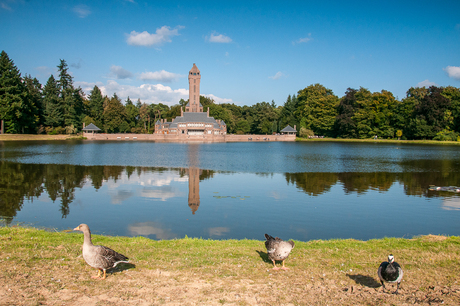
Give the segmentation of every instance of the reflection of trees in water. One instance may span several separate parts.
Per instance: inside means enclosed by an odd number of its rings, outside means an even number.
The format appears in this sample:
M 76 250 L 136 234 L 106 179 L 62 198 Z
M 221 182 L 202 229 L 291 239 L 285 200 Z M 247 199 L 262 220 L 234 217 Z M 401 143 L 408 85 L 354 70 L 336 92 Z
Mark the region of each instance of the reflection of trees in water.
M 346 193 L 351 193 L 355 192 L 359 194 L 365 193 L 369 190 L 388 191 L 393 184 L 397 179 L 397 173 L 379 172 L 372 173 L 338 173 L 338 179 L 342 182 L 344 191 Z
M 378 172 L 370 173 L 285 173 L 286 182 L 293 184 L 298 188 L 310 195 L 315 196 L 329 192 L 332 187 L 340 182 L 345 193 L 356 193 L 361 194 L 371 190 L 375 190 L 384 192 L 388 191 L 393 184 L 397 182 L 403 185 L 406 195 L 431 197 L 440 195 L 439 193 L 427 191 L 430 185 L 443 186 L 455 186 L 459 184 L 460 180 L 460 173 L 456 172 L 420 172 L 400 173 Z
M 316 196 L 328 192 L 337 182 L 338 178 L 337 174 L 333 173 L 286 173 L 285 175 L 287 183 L 294 184 L 300 189 L 309 195 Z
M 77 188 L 82 188 L 87 180 L 97 190 L 102 187 L 104 181 L 112 180 L 116 183 L 125 173 L 129 178 L 134 175 L 140 176 L 149 173 L 163 173 L 173 170 L 177 170 L 181 177 L 188 175 L 188 168 L 181 168 L 175 169 L 167 168 L 108 166 L 88 166 L 45 164 L 27 164 L 4 162 L 0 162 L 0 216 L 5 217 L 8 224 L 23 206 L 24 199 L 31 200 L 40 196 L 45 191 L 53 202 L 60 200 L 60 209 L 63 219 L 69 214 L 69 205 L 75 200 L 75 192 Z M 285 177 L 287 184 L 292 184 L 309 195 L 316 196 L 329 192 L 337 184 L 341 184 L 345 193 L 364 193 L 369 190 L 388 191 L 395 182 L 402 184 L 406 195 L 431 197 L 442 196 L 439 192 L 428 191 L 429 185 L 444 186 L 458 186 L 460 179 L 460 172 L 455 172 L 456 164 L 448 163 L 433 165 L 442 171 L 432 171 L 395 173 L 382 172 L 364 173 L 286 173 Z M 212 179 L 217 171 L 209 170 L 199 170 L 199 181 Z M 256 174 L 263 178 L 274 175 L 270 173 Z M 416 171 L 415 165 L 406 165 Z M 428 163 L 421 168 L 427 169 Z M 233 172 L 218 172 L 230 174 Z
M 0 162 L 0 216 L 6 217 L 6 222 L 10 223 L 12 219 L 21 208 L 23 204 L 24 198 L 29 200 L 39 196 L 43 191 L 42 181 L 43 181 L 43 170 L 44 165 L 36 165 L 32 168 L 27 165 L 6 163 Z
M 140 176 L 147 173 L 163 173 L 172 170 L 169 168 L 162 168 L 122 166 L 89 166 L 69 165 L 47 164 L 27 164 L 4 162 L 0 162 L 0 217 L 5 217 L 7 223 L 10 223 L 23 206 L 24 199 L 31 200 L 40 197 L 44 191 L 53 202 L 60 201 L 60 211 L 63 219 L 70 213 L 69 205 L 75 200 L 75 192 L 77 188 L 82 188 L 86 181 L 89 181 L 93 187 L 97 190 L 102 187 L 104 181 L 112 180 L 115 182 L 121 178 L 125 172 L 129 179 L 133 175 Z M 209 170 L 200 171 L 199 180 L 211 179 L 214 175 L 215 171 Z M 186 174 L 184 169 L 178 169 L 181 176 Z

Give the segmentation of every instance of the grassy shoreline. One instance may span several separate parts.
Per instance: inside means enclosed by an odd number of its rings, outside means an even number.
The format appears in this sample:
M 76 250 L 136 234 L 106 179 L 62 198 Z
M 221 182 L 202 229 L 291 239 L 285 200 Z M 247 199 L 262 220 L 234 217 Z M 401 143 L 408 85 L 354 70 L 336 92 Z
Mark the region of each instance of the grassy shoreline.
M 412 144 L 445 145 L 460 145 L 460 142 L 456 141 L 448 141 L 426 140 L 408 140 L 386 139 L 376 139 L 378 140 L 370 139 L 352 139 L 330 138 L 311 138 L 313 139 L 299 138 L 297 136 L 296 141 L 299 142 L 355 142 L 378 143 L 402 144 Z
M 456 141 L 446 141 L 424 140 L 407 140 L 385 139 L 351 139 L 329 138 L 316 138 L 308 139 L 296 137 L 296 142 L 356 142 L 379 143 L 406 144 L 419 144 L 442 145 L 460 145 L 460 142 Z M 75 135 L 44 135 L 22 134 L 0 134 L 0 141 L 20 141 L 61 140 L 74 140 L 76 139 L 83 140 L 87 138 L 81 136 Z
M 0 141 L 38 141 L 59 140 L 66 140 L 83 139 L 87 139 L 77 135 L 49 135 L 43 134 L 39 135 L 29 134 L 0 134 Z
M 263 240 L 209 240 L 188 238 L 156 241 L 141 237 L 112 237 L 93 235 L 93 243 L 110 247 L 129 257 L 132 263 L 109 273 L 106 281 L 97 281 L 90 278 L 96 272 L 82 260 L 81 251 L 83 235 L 79 233 L 51 232 L 39 229 L 23 227 L 0 227 L 0 280 L 4 286 L 0 290 L 0 304 L 31 305 L 37 304 L 60 305 L 65 301 L 65 305 L 89 304 L 96 305 L 149 305 L 153 304 L 190 305 L 360 305 L 415 304 L 442 303 L 446 305 L 458 304 L 460 297 L 460 237 L 424 236 L 411 239 L 391 238 L 360 241 L 356 239 L 298 242 L 286 262 L 289 271 L 274 271 L 267 257 Z M 379 263 L 385 260 L 389 253 L 393 254 L 405 272 L 399 295 L 383 293 L 376 274 Z

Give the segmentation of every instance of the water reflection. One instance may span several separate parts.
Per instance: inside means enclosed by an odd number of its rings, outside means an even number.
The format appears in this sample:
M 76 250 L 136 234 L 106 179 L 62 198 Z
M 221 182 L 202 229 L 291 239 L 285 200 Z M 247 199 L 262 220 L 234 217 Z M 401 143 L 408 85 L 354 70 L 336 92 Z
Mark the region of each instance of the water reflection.
M 83 188 L 84 184 L 89 184 L 97 191 L 106 185 L 111 204 L 121 205 L 132 197 L 139 197 L 161 201 L 183 196 L 183 192 L 176 186 L 171 186 L 172 182 L 188 182 L 188 206 L 194 216 L 200 207 L 200 181 L 212 179 L 216 173 L 232 173 L 200 169 L 196 167 L 182 168 L 161 168 L 122 166 L 89 166 L 42 164 L 25 164 L 5 162 L 0 162 L 0 215 L 12 220 L 21 209 L 26 199 L 32 201 L 46 193 L 51 201 L 60 203 L 59 208 L 62 218 L 66 218 L 70 212 L 70 204 L 75 201 L 75 191 Z M 369 191 L 387 192 L 396 183 L 402 184 L 405 195 L 414 196 L 432 197 L 445 196 L 443 207 L 456 210 L 460 209 L 459 199 L 456 195 L 446 194 L 428 190 L 429 185 L 446 186 L 456 185 L 460 180 L 460 173 L 456 172 L 443 173 L 439 172 L 391 173 L 378 172 L 374 173 L 287 173 L 283 174 L 287 183 L 293 185 L 309 196 L 317 196 L 329 193 L 334 186 L 339 185 L 345 194 L 355 193 L 364 194 Z M 217 236 L 226 229 L 217 227 L 211 232 Z M 276 199 L 280 199 L 280 195 L 273 189 L 270 196 Z M 270 177 L 271 174 L 256 174 L 261 177 Z M 143 187 L 139 189 L 128 187 L 134 185 Z M 214 195 L 215 198 L 222 198 L 222 195 Z M 227 197 L 237 198 L 237 195 Z

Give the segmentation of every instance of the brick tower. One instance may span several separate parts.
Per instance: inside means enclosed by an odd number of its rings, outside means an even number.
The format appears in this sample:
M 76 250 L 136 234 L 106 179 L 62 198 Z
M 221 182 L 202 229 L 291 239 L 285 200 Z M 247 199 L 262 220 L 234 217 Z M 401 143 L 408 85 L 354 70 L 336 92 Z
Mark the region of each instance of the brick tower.
M 203 112 L 203 108 L 200 103 L 200 82 L 201 78 L 200 71 L 194 63 L 192 68 L 189 73 L 188 77 L 189 83 L 189 102 L 186 107 L 186 112 Z

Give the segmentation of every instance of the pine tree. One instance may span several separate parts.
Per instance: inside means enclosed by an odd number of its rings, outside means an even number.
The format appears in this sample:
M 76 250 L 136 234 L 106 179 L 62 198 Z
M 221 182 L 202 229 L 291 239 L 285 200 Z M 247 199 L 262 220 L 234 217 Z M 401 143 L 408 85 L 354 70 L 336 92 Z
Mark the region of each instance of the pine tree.
M 67 128 L 72 126 L 78 130 L 81 126 L 82 121 L 84 114 L 83 93 L 81 88 L 74 89 L 73 82 L 71 75 L 68 72 L 68 66 L 65 60 L 61 59 L 59 65 L 57 66 L 59 71 L 59 78 L 58 82 L 60 91 L 60 101 L 63 106 L 64 124 Z
M 23 80 L 27 93 L 26 99 L 24 101 L 24 108 L 23 115 L 21 119 L 21 124 L 24 128 L 24 132 L 29 133 L 36 133 L 39 126 L 43 121 L 43 107 L 42 86 L 37 78 L 33 78 L 29 75 L 26 75 Z
M 22 81 L 21 75 L 18 69 L 10 59 L 5 51 L 2 51 L 0 55 L 0 120 L 3 121 L 4 127 L 4 132 L 9 133 L 19 133 L 23 131 L 23 126 L 21 126 L 25 103 L 24 102 L 27 97 L 27 90 Z
M 104 102 L 104 98 L 100 90 L 96 85 L 90 93 L 89 98 L 88 96 L 89 102 L 89 108 L 90 116 L 95 120 L 94 124 L 99 127 L 99 126 L 102 127 L 103 125 Z
M 63 115 L 64 111 L 63 106 L 60 99 L 60 91 L 58 82 L 55 79 L 53 75 L 51 75 L 48 80 L 44 88 L 43 92 L 44 100 L 44 123 L 46 126 L 55 127 L 63 126 L 64 122 L 64 118 Z

